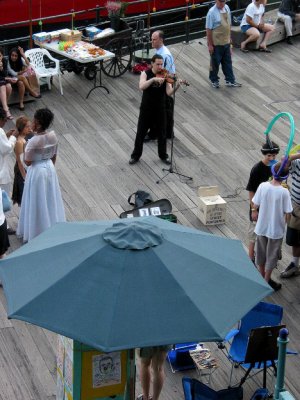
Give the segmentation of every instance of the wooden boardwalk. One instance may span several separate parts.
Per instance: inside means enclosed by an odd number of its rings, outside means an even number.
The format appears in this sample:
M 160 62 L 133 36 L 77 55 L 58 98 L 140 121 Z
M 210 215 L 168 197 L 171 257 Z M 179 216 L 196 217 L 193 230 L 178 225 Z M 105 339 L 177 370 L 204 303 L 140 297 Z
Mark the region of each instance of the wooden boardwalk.
M 260 159 L 260 147 L 264 139 L 263 133 L 270 119 L 280 111 L 289 111 L 294 115 L 296 127 L 296 142 L 299 143 L 300 109 L 300 37 L 296 37 L 294 47 L 280 43 L 272 46 L 273 54 L 254 52 L 245 54 L 235 49 L 234 66 L 237 80 L 243 83 L 243 88 L 226 88 L 223 84 L 219 90 L 211 89 L 208 83 L 208 72 L 209 58 L 204 39 L 186 45 L 178 44 L 170 47 L 175 58 L 179 75 L 191 82 L 189 88 L 177 91 L 176 102 L 174 154 L 177 172 L 193 176 L 193 181 L 188 183 L 174 174 L 168 175 L 159 185 L 155 182 L 163 176 L 161 161 L 157 158 L 157 143 L 146 144 L 141 162 L 133 166 L 128 164 L 134 140 L 141 96 L 137 88 L 139 77 L 126 72 L 122 78 L 113 79 L 104 77 L 104 84 L 111 90 L 109 95 L 101 89 L 95 90 L 86 101 L 85 97 L 92 83 L 81 76 L 68 73 L 63 74 L 64 96 L 60 96 L 57 83 L 51 91 L 45 91 L 41 100 L 26 105 L 26 113 L 31 117 L 37 107 L 47 106 L 55 112 L 54 128 L 60 140 L 57 168 L 68 220 L 116 219 L 121 211 L 128 209 L 127 199 L 130 194 L 138 189 L 150 191 L 154 199 L 169 198 L 180 223 L 220 235 L 240 239 L 246 244 L 248 217 L 248 193 L 244 190 L 252 165 Z M 56 334 L 16 320 L 6 320 L 4 291 L 0 288 L 0 400 L 54 400 L 56 387 L 55 353 L 56 349 Z M 222 196 L 227 199 L 227 223 L 218 227 L 205 228 L 197 218 L 197 188 L 206 185 L 218 185 Z M 283 289 L 268 299 L 284 306 L 284 320 L 290 331 L 290 347 L 300 351 L 300 328 L 299 287 L 300 277 L 282 281 Z M 287 358 L 286 386 L 296 399 L 300 399 L 299 356 Z M 166 365 L 167 377 L 161 400 L 182 399 L 181 378 L 184 374 L 172 374 Z M 217 389 L 226 387 L 230 367 L 219 350 L 220 366 L 213 375 L 212 384 Z M 272 138 L 284 150 L 289 138 L 289 123 L 279 120 L 272 132 Z M 275 276 L 290 262 L 291 249 L 283 245 L 283 257 Z M 244 399 L 249 400 L 257 385 L 252 382 L 244 385 L 245 391 Z M 11 226 L 16 226 L 18 211 L 16 207 L 9 218 Z M 18 239 L 11 237 L 12 251 L 21 245 Z M 16 109 L 11 110 L 16 117 L 21 113 Z

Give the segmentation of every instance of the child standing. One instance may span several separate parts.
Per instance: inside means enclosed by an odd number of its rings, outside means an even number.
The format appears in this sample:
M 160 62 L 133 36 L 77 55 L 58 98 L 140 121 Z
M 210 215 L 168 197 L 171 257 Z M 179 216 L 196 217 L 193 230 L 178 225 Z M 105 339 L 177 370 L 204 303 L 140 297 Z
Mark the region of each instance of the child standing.
M 256 260 L 261 274 L 275 291 L 281 289 L 281 284 L 274 282 L 271 278 L 272 271 L 276 266 L 279 259 L 280 251 L 285 229 L 286 220 L 292 211 L 292 205 L 289 191 L 281 185 L 281 182 L 287 178 L 288 174 L 288 168 L 282 168 L 282 163 L 277 163 L 271 168 L 273 176 L 273 181 L 261 183 L 252 200 L 255 209 L 259 208 L 258 218 L 255 230 L 257 238 Z

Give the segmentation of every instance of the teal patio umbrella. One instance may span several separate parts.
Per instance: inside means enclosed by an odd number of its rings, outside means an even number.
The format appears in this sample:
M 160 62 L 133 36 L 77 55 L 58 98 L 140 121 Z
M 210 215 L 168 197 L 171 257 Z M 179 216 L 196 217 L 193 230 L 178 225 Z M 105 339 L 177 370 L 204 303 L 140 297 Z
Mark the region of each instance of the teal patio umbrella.
M 272 291 L 249 260 L 240 241 L 215 236 L 153 217 L 144 217 L 122 220 L 91 222 L 69 222 L 57 224 L 22 247 L 0 262 L 0 273 L 8 305 L 8 317 L 26 321 L 66 336 L 106 352 L 124 349 L 196 341 L 221 341 L 236 322 L 255 305 Z

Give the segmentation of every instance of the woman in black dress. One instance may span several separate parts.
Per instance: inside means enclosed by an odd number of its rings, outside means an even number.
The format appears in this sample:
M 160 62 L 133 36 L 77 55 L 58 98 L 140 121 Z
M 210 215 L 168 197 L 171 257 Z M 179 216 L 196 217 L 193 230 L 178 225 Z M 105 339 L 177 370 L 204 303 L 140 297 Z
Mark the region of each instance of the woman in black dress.
M 16 162 L 14 169 L 14 179 L 13 186 L 12 199 L 14 204 L 17 203 L 20 207 L 21 203 L 27 166 L 24 162 L 24 151 L 27 140 L 29 139 L 32 132 L 30 120 L 25 116 L 20 116 L 16 121 L 16 128 L 19 134 L 15 147 Z
M 6 252 L 10 245 L 7 230 L 7 225 L 5 217 L 3 210 L 2 199 L 2 191 L 0 187 L 0 260 L 4 257 Z

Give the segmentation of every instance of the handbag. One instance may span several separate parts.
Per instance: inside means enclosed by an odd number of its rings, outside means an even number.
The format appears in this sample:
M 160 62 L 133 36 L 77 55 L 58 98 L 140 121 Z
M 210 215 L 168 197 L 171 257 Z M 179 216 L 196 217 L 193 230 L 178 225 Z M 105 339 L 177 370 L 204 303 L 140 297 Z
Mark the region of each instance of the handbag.
M 11 200 L 6 192 L 7 191 L 2 190 L 2 200 L 3 212 L 5 212 L 10 211 L 12 206 L 11 201 Z
M 29 77 L 34 76 L 36 75 L 34 70 L 32 66 L 28 66 L 22 73 L 23 76 L 28 78 Z
M 136 207 L 140 207 L 152 202 L 153 201 L 151 195 L 147 192 L 140 190 L 138 190 L 130 195 L 128 199 L 128 203 Z M 132 198 L 134 198 L 134 202 L 133 203 Z

